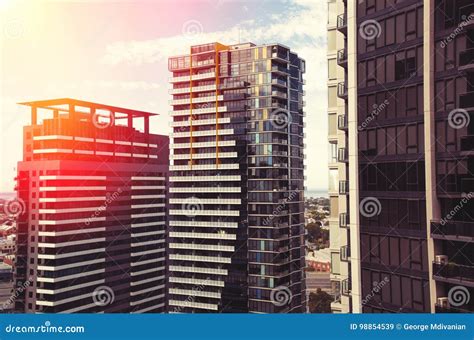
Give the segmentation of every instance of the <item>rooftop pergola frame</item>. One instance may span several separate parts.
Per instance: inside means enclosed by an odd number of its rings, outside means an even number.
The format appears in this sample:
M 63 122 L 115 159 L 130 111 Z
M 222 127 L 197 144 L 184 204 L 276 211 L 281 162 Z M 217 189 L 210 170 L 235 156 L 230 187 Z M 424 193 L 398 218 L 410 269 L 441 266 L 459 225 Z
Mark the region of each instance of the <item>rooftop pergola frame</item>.
M 145 134 L 149 135 L 149 118 L 152 116 L 156 116 L 159 114 L 113 106 L 85 101 L 68 98 L 63 98 L 59 99 L 43 100 L 18 103 L 20 105 L 29 106 L 31 109 L 31 125 L 37 125 L 38 121 L 38 109 L 53 111 L 53 118 L 59 118 L 60 113 L 67 113 L 69 117 L 75 120 L 79 120 L 84 118 L 93 119 L 94 114 L 100 117 L 111 117 L 113 125 L 117 125 L 114 123 L 119 120 L 127 120 L 127 127 L 133 129 L 133 119 L 143 118 L 144 128 Z

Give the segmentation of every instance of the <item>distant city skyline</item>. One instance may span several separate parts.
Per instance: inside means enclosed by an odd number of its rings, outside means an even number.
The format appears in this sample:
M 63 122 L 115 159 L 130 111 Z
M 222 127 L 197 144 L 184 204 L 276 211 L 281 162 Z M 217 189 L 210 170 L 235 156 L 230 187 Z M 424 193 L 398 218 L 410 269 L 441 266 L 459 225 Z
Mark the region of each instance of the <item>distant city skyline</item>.
M 141 1 L 127 2 L 91 1 L 85 2 L 11 1 L 0 7 L 0 15 L 4 33 L 0 38 L 2 75 L 0 79 L 0 126 L 1 130 L 0 145 L 2 156 L 0 192 L 13 192 L 15 167 L 22 151 L 22 127 L 28 123 L 28 112 L 15 103 L 27 100 L 70 97 L 156 112 L 161 115 L 151 121 L 151 131 L 157 133 L 170 133 L 168 80 L 167 57 L 187 53 L 186 46 L 211 41 L 226 41 L 233 43 L 252 41 L 258 44 L 278 42 L 293 47 L 308 63 L 306 77 L 306 146 L 310 148 L 306 158 L 307 190 L 325 192 L 327 188 L 327 130 L 326 61 L 326 6 L 324 2 L 298 0 L 286 1 L 189 1 L 157 2 Z M 82 17 L 88 17 L 88 26 L 82 25 Z

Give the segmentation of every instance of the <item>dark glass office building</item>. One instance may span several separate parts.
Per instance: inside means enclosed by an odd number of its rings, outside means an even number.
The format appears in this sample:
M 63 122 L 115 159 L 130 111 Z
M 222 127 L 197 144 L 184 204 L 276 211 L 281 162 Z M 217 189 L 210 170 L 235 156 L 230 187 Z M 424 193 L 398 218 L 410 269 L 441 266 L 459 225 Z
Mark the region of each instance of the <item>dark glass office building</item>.
M 216 43 L 190 47 L 190 54 L 169 58 L 169 70 L 174 74 L 171 79 L 173 142 L 171 148 L 169 247 L 169 312 L 225 312 L 292 313 L 305 311 L 304 257 L 303 158 L 303 85 L 304 61 L 288 48 L 279 44 L 258 46 L 251 43 L 228 46 Z
M 344 12 L 338 19 L 338 32 L 347 37 L 347 79 L 338 92 L 339 98 L 346 102 L 348 113 L 349 177 L 348 190 L 350 205 L 350 242 L 348 260 L 351 264 L 350 283 L 351 311 L 372 313 L 385 312 L 445 312 L 474 311 L 474 267 L 472 262 L 474 253 L 474 190 L 473 129 L 474 91 L 473 87 L 474 53 L 474 5 L 469 0 L 430 0 L 374 1 L 344 2 Z

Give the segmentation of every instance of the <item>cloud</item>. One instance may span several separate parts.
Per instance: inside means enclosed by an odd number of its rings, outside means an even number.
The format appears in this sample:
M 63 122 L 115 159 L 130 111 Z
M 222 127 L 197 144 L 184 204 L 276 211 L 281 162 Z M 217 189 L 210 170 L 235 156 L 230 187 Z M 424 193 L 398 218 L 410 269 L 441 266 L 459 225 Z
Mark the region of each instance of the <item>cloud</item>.
M 87 87 L 93 88 L 118 89 L 129 91 L 137 90 L 146 91 L 159 89 L 161 86 L 160 84 L 152 82 L 138 81 L 103 81 L 95 82 L 91 81 L 87 81 L 83 83 Z
M 168 37 L 139 41 L 120 41 L 109 44 L 106 48 L 106 52 L 102 59 L 103 63 L 109 65 L 118 65 L 122 63 L 128 63 L 134 65 L 139 65 L 164 61 L 170 56 L 186 53 L 188 46 L 216 41 L 229 44 L 236 43 L 239 38 L 243 41 L 251 41 L 259 44 L 276 42 L 291 43 L 291 47 L 295 49 L 300 46 L 310 43 L 319 48 L 323 46 L 322 36 L 326 31 L 326 4 L 322 1 L 292 1 L 288 11 L 283 14 L 274 14 L 259 20 L 246 20 L 226 30 L 211 32 L 206 32 L 206 24 L 195 19 L 191 20 L 194 24 L 191 31 L 189 26 L 190 20 L 182 23 L 182 33 Z
M 119 41 L 108 45 L 101 62 L 112 67 L 118 66 L 145 67 L 152 64 L 156 67 L 166 67 L 168 57 L 187 53 L 189 46 L 217 41 L 227 44 L 250 41 L 258 44 L 281 43 L 288 46 L 300 56 L 306 60 L 306 95 L 305 100 L 307 104 L 305 110 L 307 156 L 306 163 L 307 180 L 306 185 L 309 189 L 320 189 L 325 190 L 327 186 L 327 151 L 327 51 L 326 46 L 327 2 L 318 0 L 294 0 L 288 2 L 285 10 L 276 13 L 271 11 L 264 17 L 245 19 L 225 30 L 211 32 L 206 30 L 206 22 L 192 20 L 192 28 L 189 20 L 184 23 L 180 34 L 162 38 L 138 41 Z M 251 13 L 251 4 L 246 4 Z M 168 97 L 163 88 L 163 97 Z

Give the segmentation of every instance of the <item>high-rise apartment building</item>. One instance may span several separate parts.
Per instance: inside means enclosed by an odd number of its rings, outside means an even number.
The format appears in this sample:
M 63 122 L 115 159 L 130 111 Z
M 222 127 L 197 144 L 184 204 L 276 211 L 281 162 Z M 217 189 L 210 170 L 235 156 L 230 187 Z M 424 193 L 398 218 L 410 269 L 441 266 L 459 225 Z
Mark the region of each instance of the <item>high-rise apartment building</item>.
M 303 158 L 303 75 L 306 63 L 287 47 L 277 44 L 257 46 L 251 43 L 226 46 L 219 43 L 191 46 L 190 54 L 169 58 L 169 70 L 174 74 L 171 79 L 173 140 L 170 171 L 169 252 L 169 312 L 223 312 L 288 313 L 305 311 L 304 253 Z
M 117 312 L 133 313 L 150 312 L 163 312 L 165 308 L 165 270 L 166 188 L 168 164 L 168 137 L 150 134 L 149 127 L 150 113 L 70 99 L 58 99 L 21 103 L 31 108 L 31 125 L 24 127 L 24 159 L 18 164 L 17 193 L 23 211 L 18 218 L 17 253 L 14 267 L 16 286 L 24 288 L 15 302 L 17 311 L 30 313 Z
M 332 91 L 329 100 L 345 101 L 348 126 L 348 183 L 339 182 L 349 190 L 349 238 L 347 244 L 347 256 L 350 264 L 348 289 L 344 292 L 350 295 L 349 312 L 474 312 L 474 267 L 472 261 L 474 253 L 473 151 L 474 97 L 472 73 L 474 69 L 474 6 L 470 0 L 432 0 L 376 1 L 329 1 L 330 14 L 344 5 L 336 20 L 337 38 L 329 42 L 330 47 L 346 38 L 346 62 L 340 64 L 346 71 L 343 85 L 338 85 L 337 100 Z
M 338 18 L 342 18 L 345 9 L 343 0 L 333 0 L 328 2 L 328 21 L 327 25 L 328 43 L 327 59 L 328 63 L 328 103 L 329 179 L 329 186 L 328 191 L 330 202 L 330 214 L 329 218 L 330 234 L 331 274 L 331 284 L 335 297 L 332 307 L 334 313 L 346 313 L 351 310 L 350 295 L 350 263 L 348 257 L 349 232 L 348 225 L 349 221 L 347 179 L 348 181 L 347 114 L 347 107 L 343 98 L 338 98 L 338 90 L 342 91 L 347 87 L 345 83 L 347 64 L 347 49 L 345 35 L 339 32 L 337 28 Z

